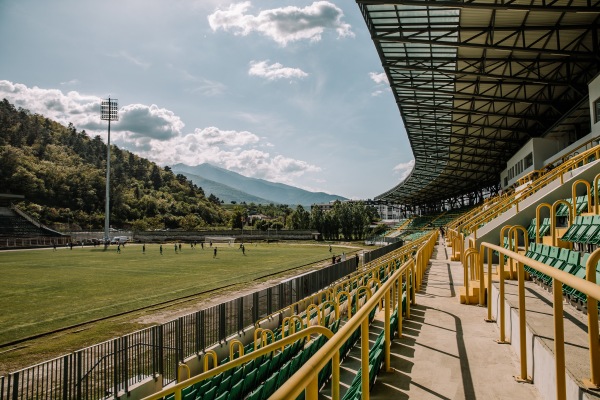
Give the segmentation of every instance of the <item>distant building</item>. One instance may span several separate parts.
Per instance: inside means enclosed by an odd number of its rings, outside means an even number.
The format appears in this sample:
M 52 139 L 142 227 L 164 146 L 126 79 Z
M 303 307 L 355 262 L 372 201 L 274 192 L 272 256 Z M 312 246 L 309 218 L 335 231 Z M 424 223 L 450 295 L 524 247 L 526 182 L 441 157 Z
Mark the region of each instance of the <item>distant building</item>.
M 375 201 L 369 200 L 365 200 L 367 201 L 362 201 L 365 205 L 370 206 L 376 209 L 380 219 L 383 220 L 397 221 L 406 217 L 406 211 L 402 209 L 400 205 L 383 203 Z M 328 202 L 330 203 L 313 204 L 310 208 L 318 207 L 324 212 L 328 211 L 332 209 L 335 202 Z M 347 200 L 346 202 L 353 202 L 353 200 Z

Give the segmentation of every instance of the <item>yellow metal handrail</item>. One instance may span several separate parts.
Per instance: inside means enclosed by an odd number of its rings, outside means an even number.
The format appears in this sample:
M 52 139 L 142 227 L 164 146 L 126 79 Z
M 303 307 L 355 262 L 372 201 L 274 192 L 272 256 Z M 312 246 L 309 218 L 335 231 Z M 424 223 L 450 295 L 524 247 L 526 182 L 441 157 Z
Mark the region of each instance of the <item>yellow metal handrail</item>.
M 318 400 L 318 374 L 328 363 L 333 358 L 339 355 L 339 350 L 360 326 L 361 332 L 361 367 L 363 372 L 361 382 L 362 392 L 362 399 L 369 400 L 369 375 L 368 371 L 369 353 L 369 314 L 384 298 L 384 367 L 386 371 L 390 371 L 390 347 L 391 341 L 390 312 L 399 302 L 398 323 L 399 335 L 402 328 L 401 322 L 402 318 L 401 305 L 402 297 L 400 293 L 403 275 L 413 268 L 417 260 L 411 259 L 394 272 L 356 313 L 348 322 L 291 377 L 272 395 L 269 399 L 295 399 L 305 389 L 305 399 L 310 400 Z M 438 235 L 437 231 L 428 236 L 427 242 L 422 247 L 422 257 L 430 258 Z M 339 382 L 332 382 L 332 399 L 339 400 Z M 407 306 L 410 301 L 409 292 L 410 281 L 407 281 Z M 390 295 L 398 285 L 398 298 Z M 331 365 L 335 368 L 339 368 L 334 361 Z M 413 286 L 417 282 L 413 274 Z M 425 269 L 417 268 L 423 274 Z
M 464 219 L 459 223 L 451 224 L 451 227 L 469 234 L 476 231 L 478 226 L 488 222 L 514 206 L 518 210 L 520 202 L 557 179 L 563 184 L 563 174 L 579 167 L 579 164 L 585 164 L 589 162 L 589 158 L 594 155 L 596 160 L 600 158 L 600 144 L 572 158 L 536 179 L 532 184 L 525 189 L 517 193 L 513 193 L 505 197 L 501 196 L 498 202 L 492 206 L 488 205 L 484 205 L 479 213 L 471 214 L 469 219 Z
M 329 293 L 333 286 L 335 296 L 338 287 L 353 283 L 360 280 L 367 275 L 374 272 L 380 268 L 383 264 L 406 257 L 413 252 L 426 241 L 427 237 L 423 237 L 381 257 L 368 263 L 367 266 L 360 269 L 348 275 L 343 280 L 332 283 L 332 287 L 326 288 L 318 292 L 285 307 L 258 320 L 255 324 L 256 327 L 259 327 L 261 323 L 269 320 L 287 311 L 295 314 L 297 308 L 308 307 L 307 304 L 313 304 L 315 297 L 320 304 L 322 298 L 331 298 Z
M 162 390 L 144 398 L 143 400 L 157 400 L 162 398 L 171 394 L 175 395 L 174 400 L 182 400 L 182 390 L 203 380 L 211 378 L 221 373 L 230 369 L 244 364 L 260 356 L 270 353 L 279 349 L 283 346 L 293 343 L 307 335 L 323 335 L 329 339 L 333 337 L 331 330 L 321 326 L 313 326 L 295 333 L 274 343 L 268 345 L 217 367 L 204 372 L 192 378 L 181 382 L 171 387 Z M 339 353 L 337 354 L 337 363 L 334 355 L 333 372 L 333 381 L 337 381 L 339 386 Z
M 596 267 L 600 258 L 600 248 L 593 252 L 588 259 L 586 265 L 586 280 L 577 277 L 563 271 L 499 246 L 485 242 L 480 245 L 480 257 L 481 261 L 486 248 L 488 252 L 488 280 L 491 290 L 491 283 L 492 261 L 491 252 L 496 251 L 500 253 L 499 296 L 500 343 L 505 343 L 504 277 L 502 273 L 505 261 L 504 256 L 508 257 L 511 262 L 516 261 L 518 270 L 519 324 L 520 360 L 521 366 L 519 380 L 527 381 L 527 360 L 525 331 L 526 323 L 524 277 L 524 264 L 552 278 L 554 318 L 554 345 L 556 380 L 556 398 L 561 400 L 566 398 L 563 310 L 563 298 L 562 287 L 563 283 L 587 295 L 588 334 L 590 361 L 590 379 L 583 380 L 586 385 L 591 388 L 600 388 L 600 348 L 598 329 L 598 300 L 600 300 L 600 287 L 596 281 Z M 492 296 L 488 295 L 488 319 L 491 319 Z M 483 274 L 483 262 L 480 262 L 480 274 Z

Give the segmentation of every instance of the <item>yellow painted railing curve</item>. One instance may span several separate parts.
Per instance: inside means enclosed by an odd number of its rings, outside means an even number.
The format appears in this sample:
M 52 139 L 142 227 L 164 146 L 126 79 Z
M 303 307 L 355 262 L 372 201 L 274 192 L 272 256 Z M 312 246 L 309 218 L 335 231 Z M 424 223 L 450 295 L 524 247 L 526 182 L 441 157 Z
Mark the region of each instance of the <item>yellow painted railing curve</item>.
M 329 339 L 333 338 L 333 333 L 327 328 L 320 326 L 312 326 L 293 334 L 252 352 L 237 358 L 217 367 L 204 372 L 190 379 L 188 379 L 170 387 L 162 390 L 142 399 L 145 400 L 157 400 L 169 395 L 174 394 L 174 400 L 182 400 L 182 390 L 201 381 L 211 378 L 223 372 L 246 363 L 260 356 L 270 353 L 279 349 L 283 346 L 293 343 L 301 339 L 307 335 L 323 335 Z M 333 376 L 333 381 L 337 381 L 339 386 L 339 351 L 337 357 L 337 364 L 335 358 L 332 366 Z
M 285 400 L 297 398 L 304 390 L 306 400 L 318 400 L 318 374 L 334 357 L 339 356 L 339 350 L 359 327 L 361 331 L 361 367 L 363 371 L 361 384 L 362 390 L 362 399 L 369 400 L 369 376 L 368 369 L 369 347 L 369 314 L 384 298 L 384 371 L 390 371 L 390 352 L 391 336 L 390 315 L 397 302 L 401 308 L 402 298 L 401 292 L 403 275 L 410 271 L 415 271 L 415 258 L 412 258 L 399 267 L 363 305 L 346 324 L 293 375 L 269 398 Z M 436 232 L 428 236 L 423 246 L 424 247 L 422 256 L 430 258 L 438 236 Z M 339 381 L 332 383 L 332 400 L 339 400 Z M 406 289 L 407 307 L 410 301 L 410 286 L 416 285 L 416 280 L 413 274 L 412 285 L 407 281 Z M 399 335 L 401 335 L 401 327 L 402 313 L 398 312 Z M 396 292 L 399 296 L 390 296 Z M 340 368 L 333 363 L 333 368 Z M 398 287 L 396 291 L 391 289 Z M 419 272 L 424 273 L 424 269 Z
M 519 379 L 525 381 L 529 379 L 527 375 L 527 360 L 525 330 L 526 322 L 524 276 L 524 264 L 552 278 L 552 288 L 561 288 L 553 291 L 554 327 L 554 345 L 556 380 L 556 398 L 561 400 L 566 398 L 564 337 L 563 297 L 562 288 L 563 283 L 587 295 L 588 334 L 590 362 L 590 379 L 583 379 L 584 384 L 591 388 L 600 389 L 600 348 L 598 328 L 598 300 L 600 300 L 600 287 L 596 281 L 596 267 L 600 258 L 600 249 L 595 250 L 588 259 L 586 265 L 586 280 L 582 279 L 568 273 L 515 252 L 496 245 L 483 242 L 480 246 L 480 258 L 488 249 L 488 275 L 491 270 L 491 251 L 496 251 L 500 253 L 500 263 L 501 271 L 504 266 L 504 256 L 517 263 L 519 286 L 518 285 L 519 309 L 520 374 Z M 505 342 L 504 283 L 503 274 L 500 274 L 499 284 L 500 298 L 499 311 L 500 325 L 500 342 Z M 491 317 L 492 296 L 488 296 L 488 318 Z M 483 274 L 483 262 L 481 266 Z

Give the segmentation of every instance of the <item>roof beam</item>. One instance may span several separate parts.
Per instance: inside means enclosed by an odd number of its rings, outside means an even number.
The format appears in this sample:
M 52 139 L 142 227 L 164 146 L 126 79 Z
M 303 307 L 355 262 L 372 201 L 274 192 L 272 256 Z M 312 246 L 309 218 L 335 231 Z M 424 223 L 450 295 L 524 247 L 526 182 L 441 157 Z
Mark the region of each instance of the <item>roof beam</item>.
M 516 85 L 526 83 L 538 85 L 567 86 L 571 84 L 566 81 L 548 80 L 537 78 L 532 78 L 520 76 L 515 76 L 508 74 L 494 74 L 490 73 L 441 68 L 440 66 L 430 67 L 420 67 L 412 65 L 405 65 L 399 66 L 396 64 L 384 63 L 384 67 L 388 67 L 390 74 L 394 73 L 393 69 L 398 69 L 402 74 L 402 71 L 431 72 L 445 74 L 452 76 L 460 76 L 482 78 L 485 80 L 498 80 L 506 84 L 514 84 Z M 454 67 L 449 65 L 450 68 Z
M 401 106 L 404 110 L 409 108 L 411 109 L 424 110 L 425 112 L 446 111 L 455 114 L 473 115 L 490 116 L 494 116 L 510 118 L 515 118 L 534 122 L 542 125 L 542 119 L 536 117 L 532 115 L 521 113 L 515 113 L 505 112 L 505 113 L 490 111 L 484 111 L 480 109 L 465 109 L 457 107 L 445 106 L 441 104 L 425 104 L 406 100 L 402 102 Z
M 572 51 L 561 49 L 551 49 L 527 47 L 518 47 L 505 45 L 472 43 L 464 41 L 457 41 L 453 42 L 445 40 L 418 39 L 402 37 L 373 37 L 373 41 L 412 44 L 419 44 L 433 46 L 439 46 L 457 48 L 471 48 L 511 52 L 529 52 L 539 54 L 549 54 L 588 60 L 597 60 L 600 56 L 588 51 Z
M 430 92 L 436 94 L 444 94 L 453 96 L 453 100 L 458 100 L 473 101 L 482 99 L 502 102 L 515 103 L 541 104 L 550 105 L 554 103 L 549 100 L 541 100 L 533 98 L 508 98 L 504 96 L 499 96 L 476 93 L 469 93 L 453 90 L 446 90 L 438 88 L 432 88 L 406 85 L 398 84 L 391 82 L 390 85 L 393 89 L 398 88 L 409 91 L 420 92 Z M 410 97 L 402 97 L 396 91 L 395 94 L 398 98 L 400 100 L 404 98 L 419 98 L 418 94 Z
M 458 8 L 496 10 L 509 10 L 538 11 L 568 13 L 572 12 L 585 13 L 600 13 L 600 2 L 588 0 L 586 6 L 555 4 L 558 2 L 545 2 L 542 4 L 531 4 L 536 2 L 531 0 L 528 4 L 522 4 L 508 0 L 502 0 L 492 3 L 474 0 L 459 1 L 443 0 L 429 0 L 425 1 L 411 0 L 355 0 L 361 7 L 365 7 L 369 5 L 387 5 L 392 6 L 401 5 L 406 6 L 429 7 Z

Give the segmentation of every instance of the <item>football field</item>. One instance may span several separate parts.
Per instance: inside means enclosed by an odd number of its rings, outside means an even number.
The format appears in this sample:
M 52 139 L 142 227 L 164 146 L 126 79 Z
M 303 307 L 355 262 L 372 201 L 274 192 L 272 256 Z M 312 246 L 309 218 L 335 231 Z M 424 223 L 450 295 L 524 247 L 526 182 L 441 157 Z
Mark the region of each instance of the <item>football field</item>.
M 320 260 L 329 259 L 332 253 L 338 255 L 352 250 L 345 247 L 334 246 L 330 254 L 328 245 L 304 244 L 245 244 L 245 256 L 237 243 L 230 245 L 219 243 L 216 258 L 213 249 L 205 245 L 203 250 L 199 244 L 193 250 L 189 244 L 182 244 L 182 249 L 175 251 L 174 244 L 164 244 L 161 256 L 158 244 L 146 245 L 144 253 L 140 244 L 129 244 L 122 248 L 119 254 L 114 244 L 106 252 L 100 247 L 75 247 L 71 250 L 67 248 L 0 252 L 0 345 L 23 338 L 57 329 L 226 286 L 249 281 Z

